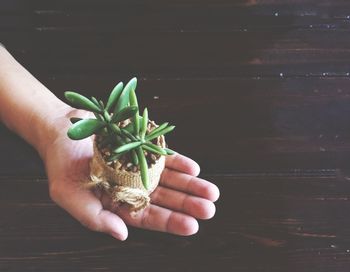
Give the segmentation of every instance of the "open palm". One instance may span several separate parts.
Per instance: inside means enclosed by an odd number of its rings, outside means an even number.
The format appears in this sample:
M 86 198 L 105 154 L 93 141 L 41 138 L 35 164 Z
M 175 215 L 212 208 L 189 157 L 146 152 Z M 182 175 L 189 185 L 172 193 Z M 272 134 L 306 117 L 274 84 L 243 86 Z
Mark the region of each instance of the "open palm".
M 45 160 L 46 169 L 49 180 L 50 196 L 57 204 L 66 210 L 74 217 L 91 230 L 105 232 L 120 240 L 125 240 L 128 234 L 127 225 L 153 230 L 162 231 L 180 235 L 190 235 L 198 232 L 198 223 L 196 219 L 209 219 L 215 214 L 215 207 L 214 202 L 219 198 L 219 190 L 215 185 L 205 180 L 196 177 L 199 173 L 199 167 L 196 162 L 180 154 L 171 155 L 166 157 L 166 167 L 161 176 L 160 184 L 151 195 L 151 205 L 135 215 L 131 215 L 125 206 L 116 204 L 103 192 L 84 188 L 81 184 L 89 178 L 89 162 L 93 154 L 92 142 L 91 138 L 78 141 L 72 141 L 65 135 L 70 124 L 67 117 L 57 123 L 60 127 L 57 135 L 51 143 L 47 146 Z

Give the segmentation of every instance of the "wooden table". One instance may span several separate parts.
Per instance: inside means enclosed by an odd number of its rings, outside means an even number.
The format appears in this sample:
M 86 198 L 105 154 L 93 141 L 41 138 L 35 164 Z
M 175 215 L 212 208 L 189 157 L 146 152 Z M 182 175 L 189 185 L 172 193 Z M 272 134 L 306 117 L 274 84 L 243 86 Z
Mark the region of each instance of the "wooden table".
M 160 121 L 168 120 L 178 127 L 168 139 L 171 147 L 197 160 L 202 166 L 202 176 L 216 183 L 221 189 L 221 197 L 217 204 L 217 214 L 214 219 L 200 223 L 200 233 L 191 237 L 181 237 L 131 228 L 128 241 L 119 242 L 105 235 L 88 231 L 52 202 L 48 195 L 44 168 L 35 151 L 3 126 L 0 130 L 0 271 L 267 271 L 350 271 L 350 117 L 350 2 L 343 0 L 283 0 L 240 0 L 116 1 L 108 0 L 46 1 L 2 0 L 0 6 L 0 39 L 20 62 L 61 98 L 65 90 L 74 90 L 105 98 L 114 84 L 120 80 L 126 81 L 136 74 L 140 81 L 138 92 L 141 105 L 147 105 L 153 117 Z

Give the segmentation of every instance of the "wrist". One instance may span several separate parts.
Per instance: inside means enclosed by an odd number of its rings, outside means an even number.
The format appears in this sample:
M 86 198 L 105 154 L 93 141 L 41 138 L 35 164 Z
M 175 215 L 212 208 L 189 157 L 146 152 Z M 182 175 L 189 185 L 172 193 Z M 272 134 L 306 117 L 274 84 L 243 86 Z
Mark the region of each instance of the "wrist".
M 36 149 L 44 162 L 46 162 L 47 154 L 50 148 L 55 145 L 56 141 L 62 140 L 62 137 L 68 138 L 67 132 L 72 124 L 70 120 L 71 117 L 86 118 L 94 118 L 94 115 L 90 112 L 74 108 L 66 104 L 59 99 L 54 111 L 47 112 L 49 114 L 39 115 L 33 115 L 33 122 L 35 125 L 33 130 L 35 133 L 32 139 L 34 139 L 31 143 Z
M 62 102 L 61 100 L 57 99 L 59 101 L 49 101 L 45 106 L 49 106 L 47 111 L 37 112 L 33 112 L 30 118 L 30 121 L 33 125 L 31 129 L 28 133 L 28 142 L 36 149 L 40 156 L 45 162 L 47 150 L 50 146 L 65 129 L 69 123 L 67 116 L 73 108 Z
M 15 132 L 36 148 L 42 158 L 44 159 L 47 145 L 55 138 L 58 133 L 57 122 L 68 112 L 73 109 L 59 99 L 34 77 L 22 66 L 17 62 L 5 48 L 0 47 L 0 119 L 7 127 Z

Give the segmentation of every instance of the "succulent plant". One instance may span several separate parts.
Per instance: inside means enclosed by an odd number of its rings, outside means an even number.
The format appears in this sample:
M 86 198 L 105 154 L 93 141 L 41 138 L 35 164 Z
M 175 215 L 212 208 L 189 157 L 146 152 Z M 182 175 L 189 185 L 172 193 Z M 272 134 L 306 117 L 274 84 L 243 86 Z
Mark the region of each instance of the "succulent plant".
M 172 131 L 175 127 L 165 123 L 151 130 L 147 129 L 149 121 L 147 108 L 144 109 L 141 117 L 139 114 L 139 108 L 137 98 L 135 91 L 137 84 L 137 78 L 132 78 L 124 87 L 122 82 L 118 83 L 111 92 L 106 103 L 99 101 L 94 97 L 88 98 L 75 92 L 68 91 L 64 94 L 67 100 L 75 107 L 93 112 L 96 118 L 83 119 L 74 117 L 70 119 L 73 125 L 69 129 L 67 134 L 70 139 L 77 140 L 86 138 L 94 134 L 100 137 L 100 146 L 108 146 L 110 150 L 110 154 L 106 161 L 110 162 L 118 160 L 123 155 L 128 154 L 132 164 L 137 167 L 140 171 L 142 182 L 146 190 L 149 186 L 148 167 L 147 159 L 145 155 L 145 151 L 159 156 L 171 155 L 175 152 L 168 148 L 162 148 L 153 142 L 160 136 Z M 125 119 L 129 121 L 125 127 L 121 125 L 125 123 Z

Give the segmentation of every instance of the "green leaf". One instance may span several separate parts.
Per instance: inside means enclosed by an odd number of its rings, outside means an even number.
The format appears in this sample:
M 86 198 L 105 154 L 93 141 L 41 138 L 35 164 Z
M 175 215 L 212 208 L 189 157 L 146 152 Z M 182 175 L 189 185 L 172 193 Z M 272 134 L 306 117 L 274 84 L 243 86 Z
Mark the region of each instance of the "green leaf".
M 125 152 L 122 153 L 114 154 L 113 154 L 106 160 L 109 162 L 114 161 L 120 158 Z
M 117 102 L 123 89 L 123 82 L 119 82 L 114 88 L 111 93 L 108 99 L 106 107 L 106 110 L 109 111 Z
M 133 127 L 132 123 L 129 123 L 128 125 L 123 128 L 125 130 L 129 132 L 129 133 L 133 133 Z
M 136 112 L 138 112 L 138 108 L 135 106 L 128 106 L 123 109 L 117 114 L 112 116 L 111 121 L 113 123 L 117 123 L 121 121 L 125 120 L 135 115 Z
M 91 111 L 100 113 L 102 112 L 101 109 L 86 97 L 75 92 L 70 91 L 66 91 L 64 94 L 66 99 L 78 108 L 85 109 Z
M 169 123 L 167 122 L 165 123 L 164 123 L 158 127 L 152 130 L 147 136 L 148 137 L 150 137 L 159 131 L 167 127 Z
M 108 126 L 112 132 L 116 134 L 117 135 L 125 137 L 122 133 L 120 128 L 115 124 L 109 123 Z
M 73 124 L 83 119 L 81 118 L 73 117 L 71 118 L 70 119 L 71 123 Z
M 122 138 L 117 135 L 113 134 L 108 134 L 100 143 L 101 146 L 104 147 L 110 144 L 109 149 L 114 149 L 120 146 L 125 144 L 125 142 Z
M 142 145 L 142 149 L 143 148 L 153 153 L 155 153 L 161 155 L 167 155 L 167 152 L 160 147 L 151 143 L 147 142 Z
M 148 166 L 147 161 L 143 151 L 141 147 L 138 147 L 136 150 L 139 162 L 141 175 L 141 179 L 143 183 L 144 188 L 147 190 L 149 189 L 149 183 Z
M 109 114 L 105 109 L 103 112 L 104 119 L 105 117 L 106 122 L 110 122 L 111 120 L 111 118 Z
M 100 114 L 99 114 L 95 112 L 93 114 L 95 115 L 96 119 L 101 120 L 99 121 L 103 121 L 103 119 Z
M 138 116 L 139 116 L 139 111 L 137 111 L 132 121 L 134 131 L 134 135 L 139 135 L 140 125 L 138 124 L 140 124 Z M 135 92 L 136 91 L 132 89 L 130 92 L 129 97 L 131 107 L 132 106 L 137 106 L 138 108 L 138 103 L 137 98 Z
M 94 98 L 92 95 L 91 100 L 96 106 L 100 108 L 100 105 L 98 101 L 95 97 Z
M 168 148 L 164 148 L 165 152 L 166 150 L 167 155 L 173 155 L 177 153 L 173 150 Z
M 160 136 L 172 131 L 175 127 L 176 126 L 170 126 L 168 127 L 167 127 L 162 130 L 161 130 L 154 134 L 150 136 L 151 135 L 147 135 L 145 139 L 148 141 L 150 141 Z
M 129 123 L 125 128 L 124 126 L 124 130 L 126 130 L 131 133 L 133 134 L 134 132 L 134 128 L 132 123 Z M 140 123 L 142 123 L 142 119 L 144 119 L 140 116 L 138 116 L 139 122 Z
M 135 150 L 131 150 L 131 155 L 133 164 L 136 166 L 140 163 L 139 162 L 136 151 Z
M 114 110 L 113 113 L 116 114 L 121 111 L 124 107 L 128 105 L 129 101 L 129 95 L 131 90 L 135 90 L 137 85 L 137 80 L 138 79 L 134 78 L 130 80 L 124 88 L 117 102 Z
M 127 137 L 128 138 L 133 141 L 138 141 L 138 139 L 133 135 L 129 132 L 123 128 L 121 129 L 120 129 L 123 136 Z
M 85 119 L 77 122 L 70 127 L 67 133 L 68 137 L 74 140 L 78 140 L 86 138 L 90 136 L 100 129 L 106 125 L 105 123 L 100 121 L 96 119 Z
M 112 152 L 116 153 L 120 153 L 124 152 L 129 151 L 138 147 L 142 144 L 139 140 L 138 142 L 134 142 L 128 143 L 117 148 Z
M 101 100 L 99 101 L 100 107 L 103 111 L 105 107 L 104 106 L 104 102 Z
M 129 140 L 129 142 L 132 141 L 137 141 L 139 140 L 135 138 L 131 139 L 125 135 L 117 125 L 113 124 L 109 124 L 109 127 L 111 131 L 111 133 L 119 137 L 120 140 L 122 140 L 121 144 L 127 143 Z
M 143 112 L 143 117 L 141 125 L 141 129 L 140 134 L 141 139 L 144 139 L 147 129 L 148 121 L 148 111 L 146 107 Z

